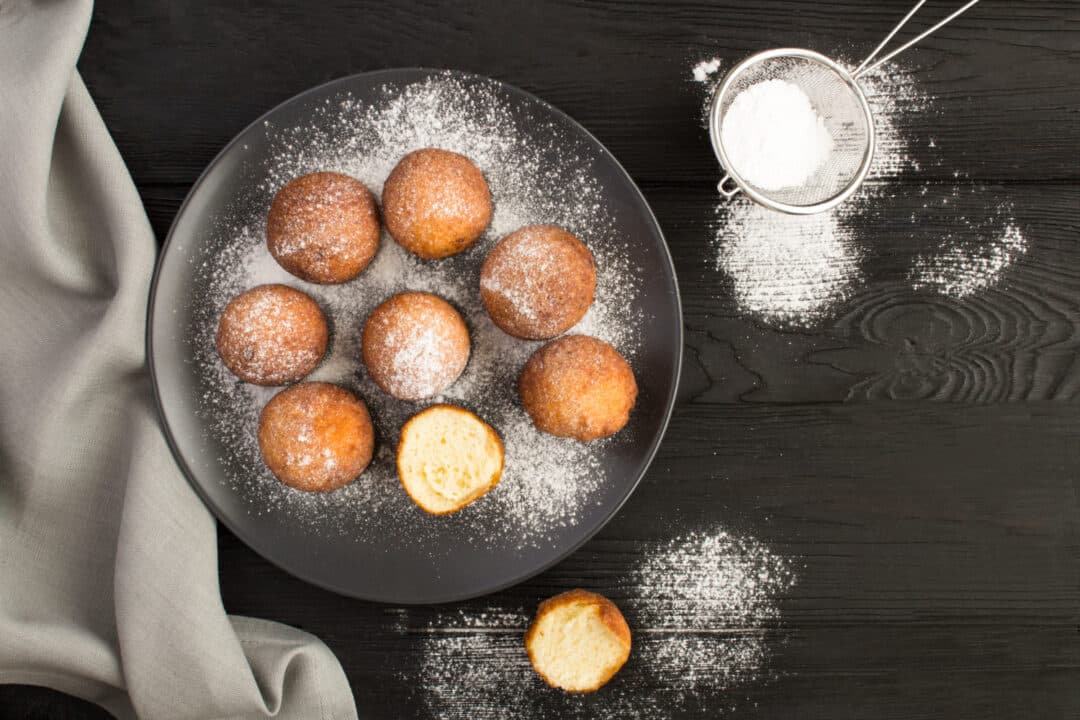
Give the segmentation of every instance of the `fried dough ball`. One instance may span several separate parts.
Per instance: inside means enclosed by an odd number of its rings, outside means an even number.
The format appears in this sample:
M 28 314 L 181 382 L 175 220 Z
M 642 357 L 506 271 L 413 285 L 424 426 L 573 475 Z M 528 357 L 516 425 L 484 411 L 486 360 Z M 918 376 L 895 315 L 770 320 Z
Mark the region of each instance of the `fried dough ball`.
M 306 281 L 323 284 L 337 284 L 356 278 L 368 265 L 377 252 L 381 231 L 377 205 L 373 194 L 360 181 L 342 174 L 331 172 L 317 172 L 295 178 L 278 190 L 269 209 L 267 229 L 267 245 L 271 254 L 285 270 Z
M 326 319 L 318 304 L 304 292 L 279 284 L 269 284 L 255 287 L 236 296 L 227 304 L 220 318 L 216 338 L 216 347 L 221 360 L 232 373 L 245 382 L 265 386 L 283 385 L 299 381 L 313 371 L 322 360 L 328 344 L 328 327 Z
M 618 607 L 606 597 L 581 589 L 575 589 L 550 598 L 541 603 L 525 637 L 525 646 L 532 665 L 541 678 L 551 686 L 575 693 L 594 692 L 608 682 L 621 668 L 629 658 L 632 643 L 630 629 Z
M 621 430 L 626 424 L 637 397 L 637 385 L 629 364 L 619 352 L 606 342 L 584 335 L 570 335 L 555 340 L 538 349 L 527 362 L 519 380 L 519 391 L 525 409 L 538 429 L 556 436 L 588 441 L 609 436 Z
M 596 282 L 596 275 L 593 257 L 585 245 L 571 233 L 553 225 L 535 225 L 522 228 L 503 238 L 488 254 L 481 269 L 480 286 L 482 300 L 489 315 L 498 327 L 512 336 L 532 340 L 548 339 L 561 334 L 578 323 L 593 302 Z
M 439 394 L 453 383 L 465 368 L 470 355 L 470 341 L 467 328 L 459 313 L 446 301 L 432 294 L 420 292 L 406 292 L 391 297 L 372 311 L 365 323 L 362 335 L 362 354 L 364 363 L 376 384 L 390 395 L 403 400 L 418 400 Z
M 410 152 L 394 168 L 384 185 L 382 201 L 387 229 L 393 238 L 409 252 L 426 259 L 440 259 L 459 253 L 471 246 L 483 233 L 490 221 L 492 213 L 491 193 L 482 173 L 467 157 L 433 147 Z
M 264 461 L 273 474 L 286 485 L 303 491 L 328 492 L 344 486 L 362 473 L 372 459 L 374 450 L 374 429 L 365 403 L 348 391 L 336 385 L 318 382 L 306 382 L 285 389 L 272 398 L 262 411 L 259 422 L 258 441 Z
M 474 413 L 454 405 L 441 404 L 426 408 L 409 419 L 402 428 L 397 453 L 397 471 L 403 488 L 416 505 L 429 514 L 443 515 L 457 512 L 486 494 L 498 484 L 504 468 L 504 446 L 497 432 Z

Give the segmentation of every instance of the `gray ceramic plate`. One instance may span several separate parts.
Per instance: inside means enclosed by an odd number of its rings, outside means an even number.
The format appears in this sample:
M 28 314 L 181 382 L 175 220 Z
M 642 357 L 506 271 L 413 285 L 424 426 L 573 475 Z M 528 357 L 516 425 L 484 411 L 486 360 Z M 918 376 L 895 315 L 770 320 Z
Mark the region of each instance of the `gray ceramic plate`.
M 392 603 L 432 603 L 459 600 L 496 591 L 526 579 L 566 557 L 603 527 L 630 495 L 646 471 L 662 439 L 675 399 L 682 352 L 682 316 L 673 265 L 658 224 L 640 191 L 612 155 L 587 131 L 553 106 L 519 89 L 477 76 L 419 69 L 397 69 L 354 75 L 322 85 L 288 100 L 249 126 L 222 151 L 195 184 L 178 215 L 162 251 L 152 287 L 148 332 L 149 357 L 157 401 L 174 455 L 203 501 L 231 531 L 271 562 L 312 583 L 351 596 Z M 197 360 L 192 334 L 207 281 L 199 265 L 214 253 L 221 222 L 261 179 L 273 147 L 273 130 L 301 126 L 347 95 L 356 104 L 383 102 L 401 89 L 434 75 L 453 78 L 465 86 L 484 86 L 512 110 L 525 141 L 568 149 L 563 155 L 588 171 L 614 223 L 610 233 L 621 239 L 631 260 L 641 269 L 626 315 L 639 324 L 635 371 L 641 392 L 629 427 L 601 447 L 599 482 L 570 523 L 555 523 L 536 537 L 520 543 L 506 525 L 484 526 L 486 515 L 464 511 L 448 518 L 431 518 L 412 508 L 401 509 L 387 527 L 378 527 L 379 517 L 363 520 L 363 508 L 349 508 L 349 515 L 371 531 L 360 536 L 340 521 L 334 533 L 291 511 L 288 503 L 267 507 L 251 503 L 252 484 L 235 481 L 234 447 L 210 426 L 199 404 L 207 395 L 206 365 Z M 257 463 L 246 462 L 246 471 L 267 474 Z

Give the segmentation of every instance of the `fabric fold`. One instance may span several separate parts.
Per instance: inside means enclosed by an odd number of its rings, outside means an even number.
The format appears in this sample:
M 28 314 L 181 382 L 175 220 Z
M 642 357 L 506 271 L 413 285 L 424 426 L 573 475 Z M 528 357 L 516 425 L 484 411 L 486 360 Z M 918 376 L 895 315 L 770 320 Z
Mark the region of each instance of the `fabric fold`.
M 47 685 L 97 703 L 121 718 L 355 718 L 356 712 L 347 677 L 328 648 L 310 634 L 276 623 L 226 615 L 219 593 L 215 523 L 173 461 L 153 405 L 144 347 L 147 300 L 157 246 L 138 193 L 75 67 L 89 23 L 90 3 L 70 1 L 0 3 L 0 289 L 0 551 L 0 681 Z

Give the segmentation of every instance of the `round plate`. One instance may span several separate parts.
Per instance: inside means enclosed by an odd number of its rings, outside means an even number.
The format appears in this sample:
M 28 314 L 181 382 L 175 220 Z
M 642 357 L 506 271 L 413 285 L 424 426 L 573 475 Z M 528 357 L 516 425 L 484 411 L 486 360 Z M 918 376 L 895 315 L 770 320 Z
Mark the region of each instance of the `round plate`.
M 193 187 L 174 222 L 159 259 L 152 288 L 148 326 L 148 351 L 156 398 L 173 453 L 200 497 L 228 528 L 261 555 L 291 573 L 320 586 L 354 597 L 394 603 L 429 603 L 453 601 L 493 592 L 524 580 L 566 557 L 607 523 L 636 487 L 658 449 L 674 404 L 682 353 L 682 316 L 674 268 L 659 227 L 643 196 L 618 162 L 592 135 L 563 113 L 533 95 L 490 79 L 454 72 L 419 69 L 397 69 L 355 75 L 324 84 L 288 100 L 246 128 L 214 160 Z M 487 497 L 449 518 L 432 518 L 411 507 L 401 510 L 391 529 L 359 539 L 348 532 L 326 532 L 312 524 L 311 516 L 291 513 L 289 503 L 263 508 L 251 503 L 251 487 L 230 477 L 231 441 L 213 430 L 199 404 L 206 392 L 206 367 L 198 359 L 191 332 L 198 320 L 198 300 L 205 292 L 205 266 L 215 262 L 213 245 L 223 223 L 255 184 L 268 182 L 265 168 L 275 150 L 275 132 L 306 125 L 346 98 L 354 109 L 386 102 L 413 85 L 436 78 L 451 78 L 462 87 L 478 87 L 511 110 L 524 141 L 561 149 L 558 158 L 572 158 L 573 172 L 584 172 L 610 214 L 606 236 L 620 238 L 619 255 L 639 270 L 624 314 L 640 325 L 638 348 L 632 359 L 641 392 L 628 428 L 599 448 L 597 484 L 570 522 L 555 524 L 527 542 L 499 542 L 513 532 L 504 526 L 476 527 L 484 515 L 468 516 L 469 508 L 483 504 Z M 363 523 L 363 507 L 349 509 Z

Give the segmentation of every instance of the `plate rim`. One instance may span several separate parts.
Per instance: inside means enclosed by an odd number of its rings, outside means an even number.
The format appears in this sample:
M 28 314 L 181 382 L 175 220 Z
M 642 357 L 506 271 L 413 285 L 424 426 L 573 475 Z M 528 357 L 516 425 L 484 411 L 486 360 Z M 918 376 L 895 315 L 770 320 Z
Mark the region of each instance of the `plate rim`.
M 590 131 L 562 110 L 535 94 L 497 78 L 455 69 L 415 66 L 389 68 L 353 73 L 315 85 L 276 104 L 239 130 L 210 161 L 191 186 L 172 220 L 164 241 L 158 250 L 150 285 L 144 334 L 145 349 L 156 413 L 172 457 L 206 509 L 248 548 L 275 567 L 314 586 L 344 596 L 365 601 L 392 605 L 423 606 L 465 601 L 489 595 L 523 583 L 562 562 L 590 541 L 611 522 L 636 491 L 653 463 L 666 435 L 677 401 L 684 355 L 685 327 L 677 270 L 663 229 L 647 199 L 628 171 L 609 149 Z M 411 73 L 423 76 L 447 75 L 472 81 L 493 82 L 508 91 L 538 103 L 574 127 L 595 144 L 620 172 L 640 201 L 658 235 L 666 269 L 672 278 L 674 307 L 677 321 L 677 340 L 669 391 L 658 430 L 645 454 L 640 470 L 626 492 L 581 539 L 538 566 L 481 590 L 464 594 L 440 595 L 428 600 L 405 600 L 389 597 L 375 592 L 362 594 L 309 575 L 305 569 L 288 566 L 260 550 L 219 508 L 197 480 L 176 443 L 160 394 L 153 341 L 159 280 L 179 222 L 196 193 L 221 160 L 240 142 L 241 137 L 286 106 L 309 96 L 322 93 L 334 86 L 347 84 L 359 78 L 370 79 Z

